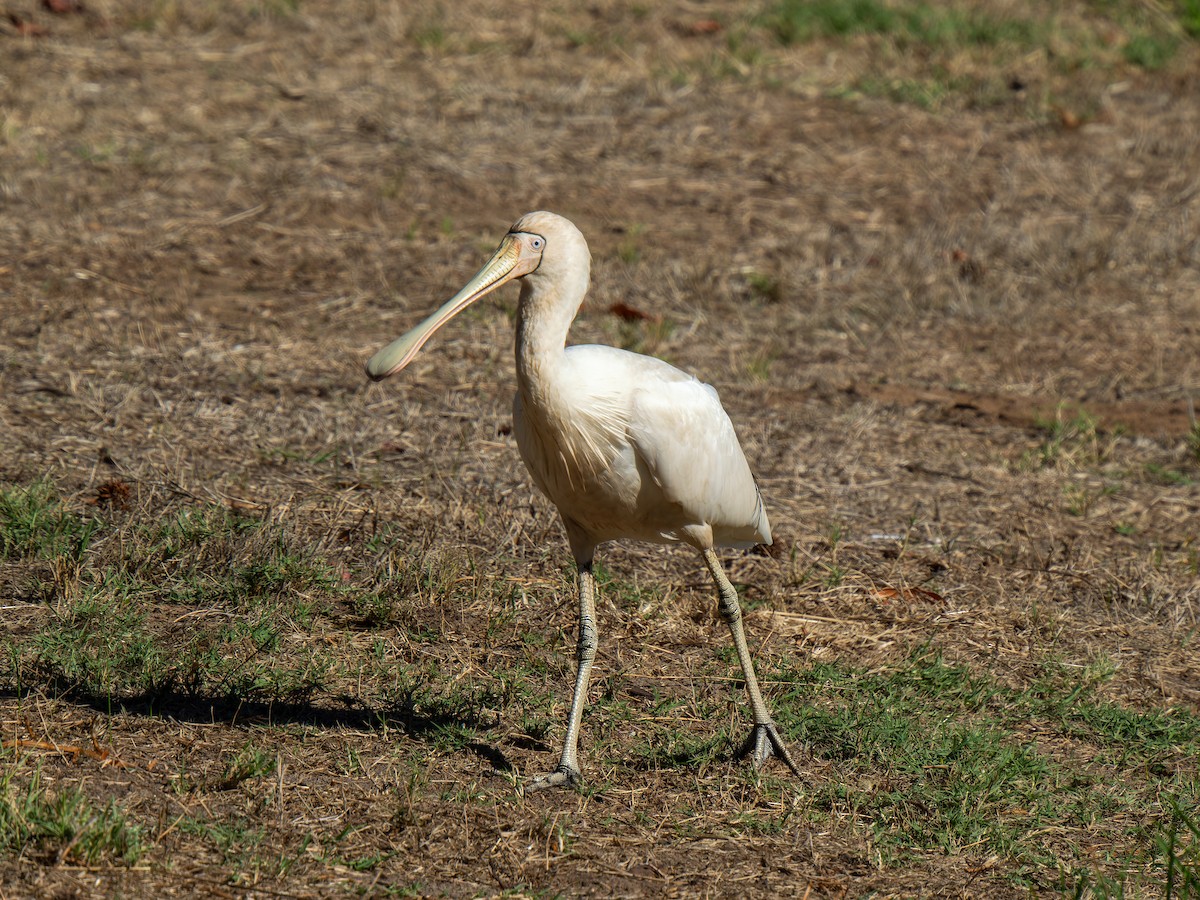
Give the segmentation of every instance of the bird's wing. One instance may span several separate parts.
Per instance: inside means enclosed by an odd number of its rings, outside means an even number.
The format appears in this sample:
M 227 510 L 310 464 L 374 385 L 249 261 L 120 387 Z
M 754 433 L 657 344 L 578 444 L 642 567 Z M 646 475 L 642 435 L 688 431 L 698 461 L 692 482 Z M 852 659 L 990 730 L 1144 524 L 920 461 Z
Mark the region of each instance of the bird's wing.
M 717 543 L 736 544 L 770 543 L 770 530 L 757 487 L 733 427 L 714 388 L 665 364 L 645 372 L 644 383 L 633 392 L 628 430 L 635 452 L 667 500 L 680 505 L 697 524 L 711 525 Z

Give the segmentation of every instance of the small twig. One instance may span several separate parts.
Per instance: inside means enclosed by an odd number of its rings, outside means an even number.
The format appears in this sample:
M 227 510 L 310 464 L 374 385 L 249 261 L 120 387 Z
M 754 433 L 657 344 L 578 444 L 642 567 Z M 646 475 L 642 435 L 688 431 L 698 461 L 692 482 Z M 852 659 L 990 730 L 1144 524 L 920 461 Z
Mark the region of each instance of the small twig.
M 97 746 L 93 749 L 74 745 L 65 745 L 46 740 L 14 739 L 3 741 L 0 746 L 6 749 L 31 749 L 42 750 L 70 756 L 73 762 L 82 756 L 100 761 L 104 765 L 114 765 L 124 768 L 128 768 L 124 762 L 112 756 L 111 752 Z
M 224 218 L 219 220 L 215 223 L 216 227 L 226 227 L 258 215 L 267 209 L 267 203 L 264 202 L 252 207 L 230 215 Z
M 282 752 L 277 752 L 277 786 L 278 820 L 281 828 L 284 823 L 284 771 L 285 765 L 282 758 Z

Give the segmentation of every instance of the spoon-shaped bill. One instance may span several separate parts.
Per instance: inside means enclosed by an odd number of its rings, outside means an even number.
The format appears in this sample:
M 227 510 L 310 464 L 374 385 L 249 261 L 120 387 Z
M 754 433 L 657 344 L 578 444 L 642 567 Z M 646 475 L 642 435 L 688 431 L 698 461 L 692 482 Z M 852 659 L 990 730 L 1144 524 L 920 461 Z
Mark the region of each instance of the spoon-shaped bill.
M 376 353 L 366 364 L 367 375 L 377 381 L 396 373 L 408 365 L 431 336 L 444 324 L 472 303 L 512 279 L 527 274 L 530 269 L 523 264 L 519 236 L 510 233 L 503 240 L 491 258 L 462 289 L 420 324 Z

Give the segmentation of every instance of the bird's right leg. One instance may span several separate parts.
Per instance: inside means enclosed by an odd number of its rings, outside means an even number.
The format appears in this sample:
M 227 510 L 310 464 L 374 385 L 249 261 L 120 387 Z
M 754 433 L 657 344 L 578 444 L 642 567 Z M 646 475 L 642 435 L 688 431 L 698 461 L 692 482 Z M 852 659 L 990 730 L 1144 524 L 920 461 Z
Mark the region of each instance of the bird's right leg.
M 741 621 L 742 615 L 736 591 L 725 574 L 720 559 L 712 549 L 704 549 L 703 553 L 706 564 L 718 588 L 720 599 L 720 612 L 730 631 L 738 658 L 743 672 L 755 722 L 753 730 L 742 751 L 742 755 L 750 754 L 755 769 L 761 768 L 770 756 L 776 756 L 796 775 L 800 774 L 769 713 L 760 691 Z
M 582 716 L 588 688 L 591 670 L 596 654 L 598 639 L 595 609 L 595 581 L 592 569 L 592 560 L 579 563 L 578 579 L 579 601 L 579 629 L 577 649 L 577 674 L 564 745 L 559 763 L 553 772 L 530 779 L 524 786 L 525 792 L 563 785 L 577 787 L 582 783 L 582 777 L 578 762 L 577 749 Z

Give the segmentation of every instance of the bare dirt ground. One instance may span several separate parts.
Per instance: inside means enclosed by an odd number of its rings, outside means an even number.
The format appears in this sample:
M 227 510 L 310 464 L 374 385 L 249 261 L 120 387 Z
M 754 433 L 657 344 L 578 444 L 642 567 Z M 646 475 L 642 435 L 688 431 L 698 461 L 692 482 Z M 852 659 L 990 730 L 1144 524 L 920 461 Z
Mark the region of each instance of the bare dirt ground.
M 0 714 L 10 781 L 120 804 L 147 844 L 137 863 L 80 859 L 66 843 L 2 850 L 0 896 L 651 895 L 1007 897 L 1072 892 L 1075 871 L 1126 872 L 1139 850 L 1095 821 L 1046 828 L 1040 861 L 983 841 L 886 843 L 889 823 L 814 795 L 891 789 L 889 767 L 851 784 L 844 761 L 814 748 L 787 707 L 788 675 L 822 662 L 873 677 L 904 670 L 920 647 L 1012 691 L 1029 691 L 1050 665 L 1100 677 L 1095 698 L 1116 708 L 1200 715 L 1197 645 L 1200 455 L 1193 408 L 1200 391 L 1200 54 L 1189 40 L 1162 69 L 1138 68 L 1098 45 L 1096 65 L 1063 66 L 1055 49 L 978 57 L 965 50 L 935 61 L 953 90 L 930 104 L 872 86 L 922 83 L 934 62 L 865 35 L 780 45 L 738 3 L 548 4 L 88 2 L 82 12 L 57 16 L 27 0 L 0 27 L 0 482 L 20 486 L 47 478 L 67 507 L 110 528 L 95 558 L 127 562 L 152 524 L 199 506 L 251 520 L 338 573 L 310 619 L 281 622 L 271 660 L 322 660 L 304 692 L 174 677 L 158 691 L 83 686 L 32 648 L 88 583 L 88 562 L 4 559 Z M 747 715 L 705 574 L 690 550 L 629 545 L 605 550 L 600 652 L 582 748 L 589 792 L 521 796 L 515 777 L 553 766 L 573 676 L 574 614 L 570 559 L 553 508 L 531 488 L 508 430 L 514 293 L 502 292 L 442 332 L 399 380 L 368 385 L 362 362 L 461 286 L 519 214 L 544 207 L 572 218 L 593 248 L 593 286 L 572 338 L 653 352 L 715 385 L 738 428 L 777 532 L 773 552 L 730 556 L 761 676 L 805 777 L 772 767 L 759 779 L 730 757 Z M 164 591 L 133 596 L 154 639 L 176 649 L 211 618 L 236 614 Z M 1028 745 L 1119 782 L 1087 743 L 1013 724 Z M 1174 790 L 1196 789 L 1194 742 L 1170 758 Z M 383 615 L 363 615 L 363 598 L 380 585 L 409 587 Z M 1128 836 L 1157 822 L 1149 810 L 1114 813 Z M 413 701 L 415 671 L 440 702 Z M 1157 896 L 1151 864 L 1135 890 Z M 230 774 L 249 749 L 260 768 Z M 1061 28 L 1086 14 L 1063 4 Z

